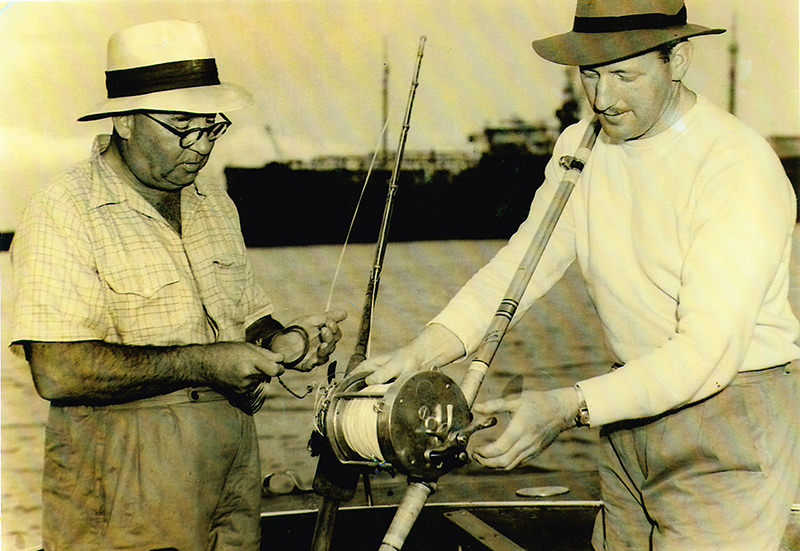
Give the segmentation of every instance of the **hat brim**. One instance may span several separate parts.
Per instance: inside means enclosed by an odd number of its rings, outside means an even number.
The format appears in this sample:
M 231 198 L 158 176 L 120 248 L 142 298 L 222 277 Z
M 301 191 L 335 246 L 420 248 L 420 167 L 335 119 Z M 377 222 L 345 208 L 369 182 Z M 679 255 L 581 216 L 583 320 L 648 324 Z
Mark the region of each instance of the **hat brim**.
M 196 113 L 202 114 L 228 112 L 247 107 L 253 103 L 253 97 L 248 91 L 236 85 L 227 83 L 217 85 L 169 90 L 134 96 L 129 96 L 109 99 L 96 106 L 92 112 L 77 119 L 79 121 L 90 121 L 109 117 L 129 112 L 145 110 L 150 111 L 162 111 Z
M 661 45 L 671 41 L 695 36 L 725 33 L 725 29 L 718 28 L 713 29 L 693 24 L 657 29 L 641 29 L 604 33 L 581 33 L 572 31 L 562 34 L 534 41 L 532 45 L 537 54 L 550 61 L 564 65 L 587 66 L 604 64 L 628 58 L 654 49 Z

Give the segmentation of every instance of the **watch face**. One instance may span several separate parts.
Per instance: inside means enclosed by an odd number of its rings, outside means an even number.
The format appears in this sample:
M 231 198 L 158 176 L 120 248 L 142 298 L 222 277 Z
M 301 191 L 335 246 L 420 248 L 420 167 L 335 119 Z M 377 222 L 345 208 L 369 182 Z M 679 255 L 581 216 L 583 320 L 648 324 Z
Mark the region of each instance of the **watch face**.
M 590 422 L 588 409 L 582 407 L 579 411 L 575 418 L 575 422 L 576 426 L 580 427 L 585 426 L 589 426 Z

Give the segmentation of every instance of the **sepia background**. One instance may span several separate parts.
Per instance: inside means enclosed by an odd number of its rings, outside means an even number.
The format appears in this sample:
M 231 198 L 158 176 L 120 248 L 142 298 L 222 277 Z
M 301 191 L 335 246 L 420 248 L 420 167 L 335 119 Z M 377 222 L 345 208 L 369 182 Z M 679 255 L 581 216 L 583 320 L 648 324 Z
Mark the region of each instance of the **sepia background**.
M 224 81 L 239 83 L 255 93 L 254 106 L 228 115 L 235 123 L 217 146 L 205 173 L 223 179 L 225 167 L 260 167 L 268 163 L 370 153 L 382 140 L 384 73 L 388 65 L 389 143 L 396 143 L 420 35 L 428 37 L 407 145 L 409 151 L 481 153 L 468 136 L 519 118 L 551 126 L 574 72 L 539 59 L 530 47 L 531 40 L 569 30 L 574 12 L 573 0 L 222 0 L 204 1 L 85 0 L 0 2 L 0 33 L 5 51 L 0 66 L 0 96 L 7 101 L 0 113 L 0 233 L 11 235 L 31 194 L 63 169 L 88 156 L 94 135 L 110 130 L 109 121 L 75 122 L 104 97 L 105 44 L 110 33 L 133 24 L 167 18 L 201 20 L 208 34 Z M 736 114 L 765 137 L 788 137 L 791 145 L 800 133 L 798 6 L 796 0 L 748 1 L 687 0 L 690 22 L 729 29 L 726 35 L 696 38 L 695 57 L 686 84 L 726 108 L 735 89 Z M 599 325 L 574 267 L 505 340 L 481 396 L 496 395 L 515 374 L 522 374 L 527 387 L 549 388 L 606 370 L 608 360 Z M 2 463 L 2 550 L 30 550 L 40 545 L 41 473 L 46 403 L 36 395 L 25 363 L 7 350 L 14 284 L 9 252 L 0 252 Z M 388 249 L 372 344 L 378 352 L 396 347 L 415 335 L 467 278 L 503 244 L 498 240 L 391 243 Z M 248 250 L 260 280 L 279 308 L 279 320 L 324 309 L 341 247 L 315 245 Z M 264 474 L 291 470 L 309 482 L 316 464 L 305 448 L 312 421 L 310 399 L 296 401 L 274 384 L 271 399 L 256 417 Z M 336 355 L 341 364 L 351 350 L 373 254 L 370 245 L 349 246 L 332 302 L 348 310 L 344 338 Z M 527 468 L 537 472 L 584 472 L 592 468 L 595 433 L 572 431 Z M 285 380 L 294 388 L 321 383 L 322 373 L 289 376 Z M 793 259 L 792 305 L 800 313 L 800 269 Z M 353 212 L 343 212 L 331 233 L 342 236 Z M 731 59 L 737 60 L 735 86 L 730 79 Z M 509 491 L 517 487 L 509 474 Z M 378 211 L 361 214 L 378 218 Z

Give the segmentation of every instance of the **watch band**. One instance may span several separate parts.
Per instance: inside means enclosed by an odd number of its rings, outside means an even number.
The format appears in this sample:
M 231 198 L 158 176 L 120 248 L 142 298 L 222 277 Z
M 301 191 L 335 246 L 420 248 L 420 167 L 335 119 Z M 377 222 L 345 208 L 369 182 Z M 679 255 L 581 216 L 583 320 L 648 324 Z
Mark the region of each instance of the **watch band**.
M 590 420 L 589 411 L 582 391 L 579 385 L 575 384 L 574 387 L 578 396 L 579 404 L 579 409 L 574 421 L 576 427 L 586 427 L 590 426 Z

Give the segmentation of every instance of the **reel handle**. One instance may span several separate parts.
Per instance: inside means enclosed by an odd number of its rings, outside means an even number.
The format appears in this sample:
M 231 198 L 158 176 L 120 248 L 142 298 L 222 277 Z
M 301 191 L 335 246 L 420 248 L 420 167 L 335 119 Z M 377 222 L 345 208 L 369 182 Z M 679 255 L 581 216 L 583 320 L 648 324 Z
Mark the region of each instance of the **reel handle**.
M 466 449 L 469 439 L 475 432 L 491 427 L 497 424 L 497 417 L 490 417 L 480 421 L 474 421 L 467 427 L 459 431 L 452 432 L 442 446 L 426 450 L 424 454 L 425 459 L 430 463 L 440 468 L 447 466 L 447 470 L 460 467 L 468 463 L 469 459 Z

